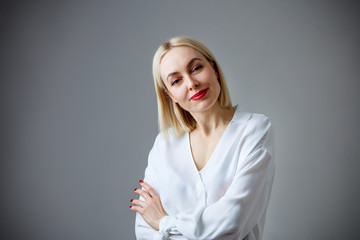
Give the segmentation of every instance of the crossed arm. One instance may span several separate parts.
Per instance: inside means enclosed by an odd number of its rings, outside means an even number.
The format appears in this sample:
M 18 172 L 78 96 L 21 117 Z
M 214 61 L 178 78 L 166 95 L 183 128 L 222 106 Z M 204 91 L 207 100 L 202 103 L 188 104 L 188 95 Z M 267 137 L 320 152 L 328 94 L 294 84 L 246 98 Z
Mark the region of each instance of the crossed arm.
M 141 180 L 139 182 L 143 189 L 134 188 L 135 193 L 139 194 L 143 199 L 132 199 L 131 201 L 133 205 L 129 207 L 132 210 L 139 213 L 143 218 L 154 230 L 158 231 L 159 229 L 160 220 L 164 217 L 168 215 L 163 208 L 160 198 L 151 186 L 147 183 Z
M 180 212 L 174 215 L 168 215 L 162 207 L 161 200 L 154 189 L 150 186 L 153 184 L 151 176 L 154 175 L 148 168 L 145 174 L 145 182 L 139 182 L 144 189 L 135 189 L 135 192 L 140 195 L 140 200 L 132 200 L 131 210 L 137 212 L 137 221 L 136 225 L 137 237 L 140 239 L 152 239 L 156 236 L 165 239 L 167 234 L 181 235 L 187 238 L 194 239 L 213 239 L 230 237 L 230 239 L 242 239 L 261 221 L 265 213 L 270 195 L 275 168 L 272 152 L 272 143 L 266 131 L 264 135 L 251 142 L 254 147 L 238 167 L 233 180 L 223 197 L 216 202 L 212 204 L 197 207 L 188 211 Z
M 245 237 L 257 223 L 263 215 L 267 205 L 270 194 L 271 186 L 274 174 L 274 166 L 271 160 L 271 155 L 264 149 L 258 149 L 251 157 L 240 169 L 224 196 L 214 203 L 174 215 L 168 216 L 163 208 L 159 197 L 149 184 L 144 182 L 140 184 L 144 189 L 138 189 L 134 191 L 142 197 L 138 200 L 133 200 L 131 209 L 139 213 L 145 221 L 152 229 L 141 223 L 142 220 L 138 221 L 138 225 L 147 236 L 159 234 L 159 229 L 161 234 L 179 234 L 191 239 L 212 239 L 220 237 L 230 236 Z M 253 159 L 261 159 L 256 161 Z

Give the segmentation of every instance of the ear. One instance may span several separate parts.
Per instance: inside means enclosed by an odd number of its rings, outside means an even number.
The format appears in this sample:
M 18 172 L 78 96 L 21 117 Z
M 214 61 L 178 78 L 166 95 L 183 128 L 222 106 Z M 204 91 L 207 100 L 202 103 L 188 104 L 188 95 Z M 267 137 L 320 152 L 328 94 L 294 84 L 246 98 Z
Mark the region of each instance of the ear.
M 178 102 L 176 101 L 175 100 L 171 93 L 166 89 L 163 90 L 165 94 L 166 95 L 172 99 L 172 102 L 173 100 L 176 104 Z

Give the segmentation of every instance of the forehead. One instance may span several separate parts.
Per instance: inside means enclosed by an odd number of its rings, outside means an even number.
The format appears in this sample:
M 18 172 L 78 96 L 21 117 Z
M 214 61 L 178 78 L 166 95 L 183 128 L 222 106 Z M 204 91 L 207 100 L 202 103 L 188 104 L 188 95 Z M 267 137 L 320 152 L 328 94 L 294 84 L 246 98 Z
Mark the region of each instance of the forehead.
M 194 58 L 199 58 L 203 60 L 205 60 L 205 58 L 201 53 L 194 49 L 190 47 L 182 46 L 178 46 L 180 47 L 175 47 L 169 50 L 163 57 L 160 63 L 160 70 L 162 74 L 164 74 L 175 71 L 180 70 L 180 68 L 182 68 L 186 67 L 189 62 Z

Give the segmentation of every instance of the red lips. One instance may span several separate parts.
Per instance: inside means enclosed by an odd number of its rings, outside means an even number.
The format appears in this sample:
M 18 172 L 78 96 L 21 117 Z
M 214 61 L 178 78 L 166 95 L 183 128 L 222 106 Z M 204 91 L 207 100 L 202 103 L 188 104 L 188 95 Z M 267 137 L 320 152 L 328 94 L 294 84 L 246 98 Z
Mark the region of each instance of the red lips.
M 201 90 L 195 94 L 189 99 L 193 100 L 199 100 L 203 98 L 206 94 L 208 90 L 209 89 L 205 89 Z

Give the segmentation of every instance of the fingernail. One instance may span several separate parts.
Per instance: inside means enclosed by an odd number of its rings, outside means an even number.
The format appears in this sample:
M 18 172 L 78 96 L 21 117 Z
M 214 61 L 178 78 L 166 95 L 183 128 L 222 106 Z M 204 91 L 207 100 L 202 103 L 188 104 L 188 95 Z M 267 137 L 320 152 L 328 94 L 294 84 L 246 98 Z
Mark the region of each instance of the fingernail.
M 138 189 L 136 188 L 133 190 L 136 191 Z
M 132 206 L 129 206 L 129 208 L 132 208 Z
M 143 182 L 143 180 L 139 180 L 139 183 L 142 184 Z
M 131 199 L 130 202 L 133 202 L 134 199 Z

